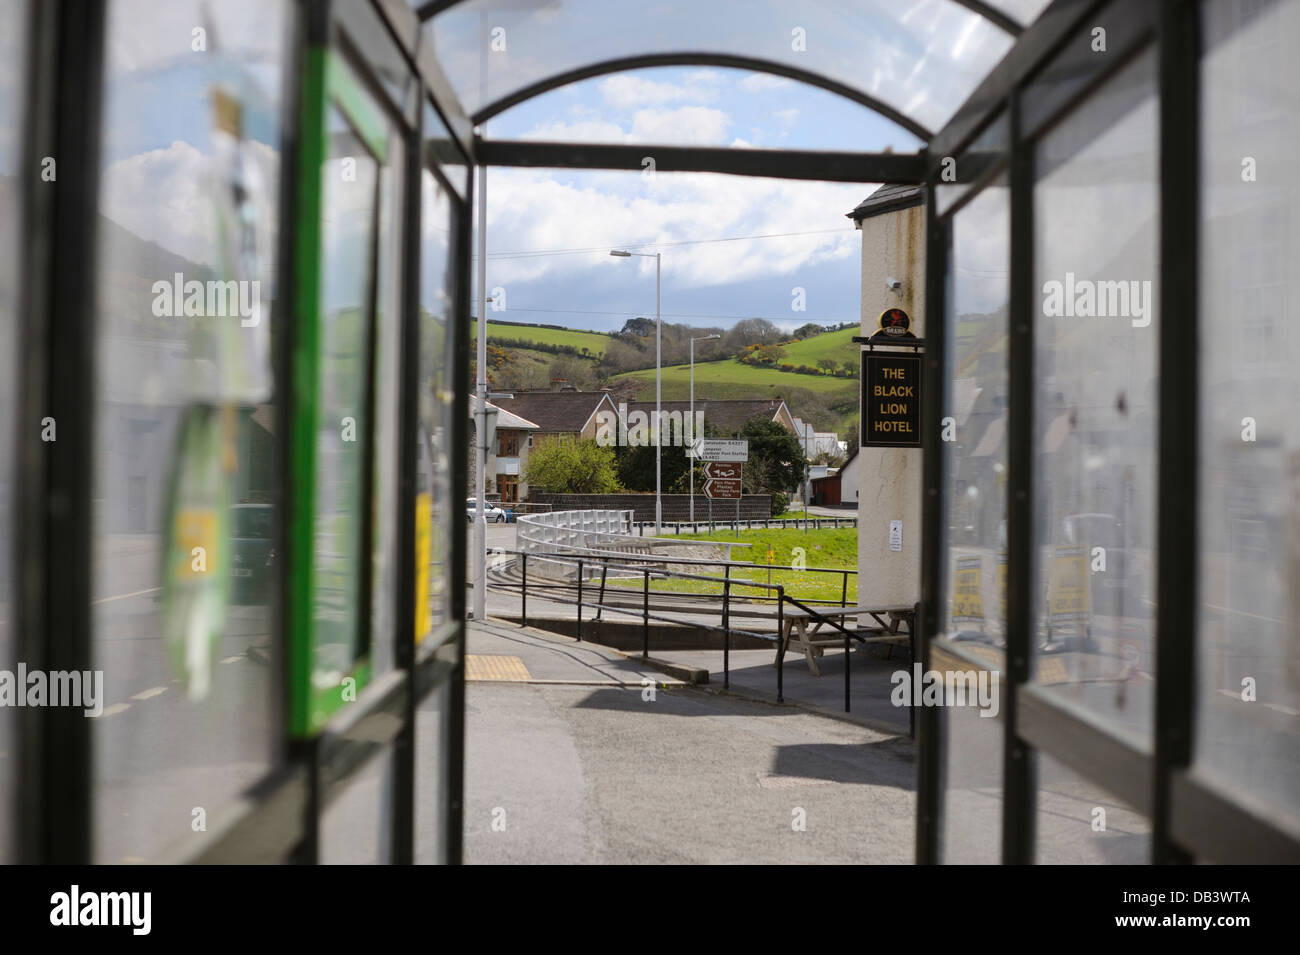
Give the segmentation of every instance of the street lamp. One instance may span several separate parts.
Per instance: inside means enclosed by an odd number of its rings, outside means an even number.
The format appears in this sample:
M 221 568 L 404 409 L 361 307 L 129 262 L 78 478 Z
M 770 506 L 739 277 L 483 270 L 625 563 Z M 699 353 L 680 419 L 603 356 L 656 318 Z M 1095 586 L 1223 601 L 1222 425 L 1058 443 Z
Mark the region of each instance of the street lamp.
M 720 334 L 711 334 L 706 336 L 690 338 L 690 392 L 689 419 L 691 428 L 692 446 L 698 437 L 694 430 L 695 423 L 694 412 L 694 345 L 696 341 L 712 340 L 721 338 Z M 694 460 L 693 449 L 688 447 L 687 453 L 690 478 L 689 507 L 689 518 L 692 524 L 694 523 Z
M 660 430 L 662 422 L 661 401 L 662 370 L 661 365 L 661 316 L 660 312 L 661 292 L 661 253 L 638 253 L 622 250 L 611 250 L 610 255 L 617 257 L 652 257 L 656 259 L 656 407 L 655 424 L 652 432 L 655 439 L 656 482 L 655 499 L 655 536 L 661 533 L 662 514 L 661 501 L 661 437 Z

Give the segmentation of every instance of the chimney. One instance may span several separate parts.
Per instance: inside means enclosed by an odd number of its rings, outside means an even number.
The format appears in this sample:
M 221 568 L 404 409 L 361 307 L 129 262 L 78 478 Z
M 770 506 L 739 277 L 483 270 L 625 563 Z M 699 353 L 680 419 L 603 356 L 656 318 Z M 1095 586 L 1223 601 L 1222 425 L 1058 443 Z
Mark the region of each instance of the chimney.
M 553 378 L 551 381 L 551 390 L 556 392 L 564 390 L 564 387 L 566 383 L 566 379 L 562 378 Z

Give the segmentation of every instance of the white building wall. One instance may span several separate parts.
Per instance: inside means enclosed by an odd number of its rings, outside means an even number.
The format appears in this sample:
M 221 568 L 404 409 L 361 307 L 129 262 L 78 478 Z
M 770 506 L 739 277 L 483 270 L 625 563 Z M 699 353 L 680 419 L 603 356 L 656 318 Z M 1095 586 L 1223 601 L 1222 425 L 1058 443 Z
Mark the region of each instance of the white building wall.
M 920 600 L 922 453 L 921 448 L 861 448 L 852 466 L 858 475 L 859 595 L 861 603 L 885 606 L 909 606 Z M 888 307 L 901 307 L 912 319 L 911 331 L 918 337 L 925 337 L 924 294 L 924 206 L 917 206 L 863 220 L 860 224 L 862 236 L 861 336 L 875 334 L 880 313 Z M 902 520 L 902 550 L 897 552 L 890 549 L 890 525 L 894 520 Z M 903 282 L 897 293 L 886 288 L 886 277 Z

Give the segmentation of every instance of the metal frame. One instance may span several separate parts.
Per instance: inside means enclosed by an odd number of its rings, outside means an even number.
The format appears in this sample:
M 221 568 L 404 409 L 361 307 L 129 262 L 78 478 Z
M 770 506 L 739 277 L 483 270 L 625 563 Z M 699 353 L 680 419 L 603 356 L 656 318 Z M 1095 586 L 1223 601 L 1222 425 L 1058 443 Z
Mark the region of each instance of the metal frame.
M 470 116 L 474 124 L 481 124 L 510 108 L 544 93 L 577 82 L 608 74 L 638 69 L 668 66 L 712 66 L 766 73 L 789 78 L 833 93 L 875 112 L 894 123 L 924 142 L 932 138 L 933 132 L 904 113 L 875 97 L 818 73 L 797 68 L 782 62 L 762 58 L 706 51 L 688 51 L 620 57 L 592 63 L 545 77 L 510 94 L 487 104 Z
M 656 172 L 709 172 L 794 179 L 847 182 L 876 182 L 921 183 L 926 175 L 925 153 L 854 153 L 848 152 L 748 149 L 725 147 L 699 147 L 486 140 L 475 140 L 475 159 L 483 165 L 561 168 L 608 169 L 642 172 L 646 156 L 654 159 Z
M 1006 674 L 1002 712 L 1004 736 L 1002 862 L 1033 862 L 1036 814 L 1035 752 L 1050 755 L 1116 795 L 1151 818 L 1151 862 L 1292 862 L 1300 861 L 1300 821 L 1239 791 L 1229 793 L 1195 775 L 1193 747 L 1197 568 L 1198 300 L 1200 61 L 1199 1 L 1155 0 L 1144 3 L 1055 0 L 932 142 L 928 152 L 928 205 L 936 206 L 936 173 L 945 157 L 960 155 L 1001 110 L 1009 111 L 1010 244 L 1008 478 L 1007 488 L 1008 566 Z M 1036 141 L 1141 51 L 1154 48 L 1158 60 L 1159 140 L 1159 265 L 1163 315 L 1179 315 L 1180 322 L 1163 324 L 1158 353 L 1159 393 L 1155 724 L 1150 742 L 1100 724 L 1094 716 L 1030 683 L 1031 635 L 1033 631 L 1034 371 L 1034 150 Z M 940 407 L 933 401 L 926 423 L 923 575 L 922 654 L 928 668 L 938 613 L 946 601 L 942 449 L 937 441 Z M 940 719 L 924 710 L 918 723 L 917 862 L 930 863 L 941 859 L 944 740 L 935 731 Z M 951 248 L 943 236 L 950 219 L 992 179 L 986 175 L 927 225 L 927 303 L 934 320 L 926 330 L 933 343 L 947 331 L 943 298 Z M 1093 24 L 1107 26 L 1108 56 L 1084 56 Z M 929 393 L 941 400 L 948 372 L 941 383 L 929 383 Z M 930 354 L 943 356 L 941 343 Z

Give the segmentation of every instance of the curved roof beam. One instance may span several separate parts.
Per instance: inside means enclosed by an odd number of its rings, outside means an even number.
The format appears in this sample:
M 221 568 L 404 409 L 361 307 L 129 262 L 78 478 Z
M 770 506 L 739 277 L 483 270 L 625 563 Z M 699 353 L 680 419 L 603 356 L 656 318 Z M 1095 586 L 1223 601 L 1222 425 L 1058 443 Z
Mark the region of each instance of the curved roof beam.
M 510 108 L 536 96 L 575 82 L 603 75 L 648 67 L 671 66 L 713 66 L 740 69 L 782 76 L 835 93 L 874 111 L 915 135 L 923 142 L 929 142 L 933 135 L 932 131 L 879 99 L 819 74 L 774 61 L 759 58 L 721 53 L 681 52 L 649 54 L 617 58 L 594 63 L 545 78 L 486 105 L 471 116 L 471 121 L 477 125 Z
M 951 0 L 959 5 L 981 16 L 1012 36 L 1017 38 L 1023 31 L 1024 27 L 1009 16 L 983 0 Z M 460 3 L 465 0 L 428 0 L 416 9 L 417 18 L 423 22 Z

